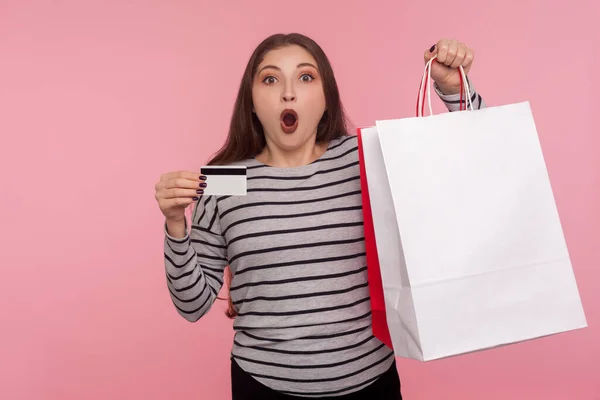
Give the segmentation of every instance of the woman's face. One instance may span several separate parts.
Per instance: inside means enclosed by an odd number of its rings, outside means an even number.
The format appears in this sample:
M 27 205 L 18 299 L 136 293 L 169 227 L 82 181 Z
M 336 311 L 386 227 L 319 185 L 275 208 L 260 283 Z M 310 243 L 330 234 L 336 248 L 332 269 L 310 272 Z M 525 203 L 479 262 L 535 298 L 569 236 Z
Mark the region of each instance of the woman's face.
M 326 102 L 321 79 L 315 59 L 303 47 L 292 45 L 268 52 L 258 67 L 253 83 L 252 93 L 254 109 L 262 125 L 269 145 L 274 145 L 286 151 L 298 149 L 316 136 L 318 123 L 322 117 L 326 107 Z

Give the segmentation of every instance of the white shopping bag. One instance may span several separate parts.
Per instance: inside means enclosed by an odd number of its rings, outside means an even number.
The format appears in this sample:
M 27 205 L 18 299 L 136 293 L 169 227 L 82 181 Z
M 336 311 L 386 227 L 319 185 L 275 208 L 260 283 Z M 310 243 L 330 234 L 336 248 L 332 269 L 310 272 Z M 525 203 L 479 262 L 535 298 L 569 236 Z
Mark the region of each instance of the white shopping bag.
M 376 246 L 385 302 L 385 318 L 396 356 L 426 361 L 485 349 L 586 327 L 586 321 L 529 102 L 477 110 L 462 111 L 422 117 L 377 121 L 375 127 L 360 130 L 361 157 L 368 189 Z M 425 99 L 428 84 L 422 84 L 418 104 Z M 465 99 L 472 98 L 467 89 Z M 423 83 L 429 70 L 428 63 Z

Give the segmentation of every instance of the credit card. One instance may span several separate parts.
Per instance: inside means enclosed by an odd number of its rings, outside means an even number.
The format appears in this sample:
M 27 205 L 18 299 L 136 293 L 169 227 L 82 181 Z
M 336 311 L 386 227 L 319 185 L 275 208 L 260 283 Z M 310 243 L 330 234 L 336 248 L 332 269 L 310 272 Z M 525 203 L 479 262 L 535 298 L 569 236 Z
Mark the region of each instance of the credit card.
M 201 175 L 207 176 L 206 182 L 207 186 L 204 190 L 204 195 L 223 195 L 242 196 L 247 194 L 247 168 L 244 166 L 202 166 L 200 170 Z

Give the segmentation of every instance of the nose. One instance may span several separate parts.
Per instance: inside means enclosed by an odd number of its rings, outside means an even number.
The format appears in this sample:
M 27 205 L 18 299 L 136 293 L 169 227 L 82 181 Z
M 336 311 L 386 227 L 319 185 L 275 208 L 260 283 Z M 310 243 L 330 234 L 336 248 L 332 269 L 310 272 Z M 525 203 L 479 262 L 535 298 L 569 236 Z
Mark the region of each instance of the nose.
M 292 83 L 288 83 L 285 87 L 283 92 L 282 95 L 282 101 L 285 102 L 294 102 L 296 99 L 294 88 Z

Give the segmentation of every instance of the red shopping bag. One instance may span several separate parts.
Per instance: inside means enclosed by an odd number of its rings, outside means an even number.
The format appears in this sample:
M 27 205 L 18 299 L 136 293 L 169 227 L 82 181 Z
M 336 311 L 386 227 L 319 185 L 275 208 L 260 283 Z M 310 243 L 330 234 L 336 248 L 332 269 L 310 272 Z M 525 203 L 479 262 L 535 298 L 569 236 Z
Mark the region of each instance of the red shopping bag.
M 372 313 L 372 329 L 374 335 L 391 349 L 393 349 L 392 343 L 387 323 L 385 307 L 384 293 L 380 270 L 376 241 L 371 210 L 367 179 L 366 174 L 360 128 L 357 131 L 360 168 L 360 177 L 362 197 L 362 204 L 364 224 L 364 230 L 368 276 L 368 280 Z

